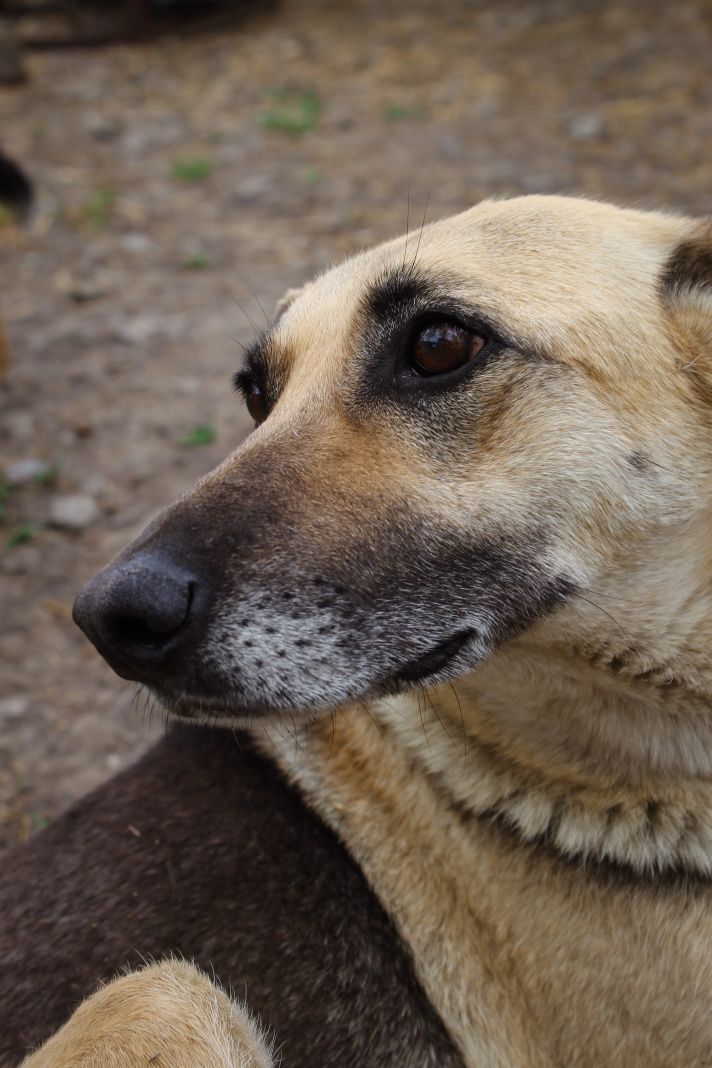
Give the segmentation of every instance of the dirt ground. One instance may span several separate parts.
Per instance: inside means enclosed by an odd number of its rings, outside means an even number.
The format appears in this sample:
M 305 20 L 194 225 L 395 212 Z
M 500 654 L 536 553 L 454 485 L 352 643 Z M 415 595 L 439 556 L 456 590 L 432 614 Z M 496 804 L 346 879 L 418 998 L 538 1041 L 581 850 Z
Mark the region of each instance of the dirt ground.
M 228 381 L 262 314 L 257 298 L 269 311 L 284 289 L 362 246 L 403 231 L 408 205 L 418 224 L 428 198 L 428 219 L 460 210 L 483 197 L 546 191 L 584 194 L 641 206 L 664 206 L 693 213 L 712 213 L 712 3 L 699 0 L 678 3 L 491 0 L 434 3 L 327 3 L 293 0 L 230 31 L 175 35 L 144 45 L 31 55 L 28 85 L 0 91 L 0 139 L 7 151 L 23 162 L 38 186 L 38 208 L 29 229 L 0 225 L 0 304 L 14 356 L 0 393 L 0 780 L 0 846 L 42 827 L 77 796 L 138 755 L 161 727 L 143 714 L 133 688 L 112 675 L 71 622 L 71 602 L 82 583 L 129 540 L 153 513 L 238 444 L 249 423 Z

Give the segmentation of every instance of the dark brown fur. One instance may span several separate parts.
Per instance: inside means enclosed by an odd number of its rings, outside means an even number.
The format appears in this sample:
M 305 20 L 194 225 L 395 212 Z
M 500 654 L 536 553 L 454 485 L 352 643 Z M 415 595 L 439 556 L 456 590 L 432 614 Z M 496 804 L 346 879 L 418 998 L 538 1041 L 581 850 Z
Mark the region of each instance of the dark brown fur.
M 0 883 L 0 1067 L 9 1068 L 63 1024 L 82 999 L 125 966 L 174 953 L 194 960 L 249 1005 L 275 1037 L 284 1066 L 434 1066 L 454 1068 L 462 1063 L 413 976 L 409 957 L 363 876 L 333 834 L 312 814 L 272 767 L 230 731 L 175 729 L 136 765 L 74 806 L 62 819 L 3 860 Z

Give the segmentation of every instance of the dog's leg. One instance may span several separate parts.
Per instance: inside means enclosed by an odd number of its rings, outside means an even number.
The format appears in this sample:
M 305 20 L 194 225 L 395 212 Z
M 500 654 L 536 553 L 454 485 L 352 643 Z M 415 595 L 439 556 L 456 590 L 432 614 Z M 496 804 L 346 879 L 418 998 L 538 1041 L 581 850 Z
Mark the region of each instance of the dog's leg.
M 86 1000 L 63 1027 L 37 1051 L 24 1060 L 21 1068 L 133 1068 L 197 1068 L 272 1068 L 274 1063 L 263 1035 L 249 1015 L 232 1001 L 195 967 L 182 961 L 168 960 L 115 980 Z

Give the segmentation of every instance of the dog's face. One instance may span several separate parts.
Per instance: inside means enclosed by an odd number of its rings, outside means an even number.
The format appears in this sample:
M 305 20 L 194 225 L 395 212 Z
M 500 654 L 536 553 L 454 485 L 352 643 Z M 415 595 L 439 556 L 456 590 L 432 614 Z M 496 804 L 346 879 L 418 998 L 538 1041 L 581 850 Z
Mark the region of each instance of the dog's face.
M 178 714 L 238 717 L 331 708 L 343 702 L 462 675 L 497 647 L 538 621 L 552 619 L 565 631 L 569 604 L 640 561 L 656 538 L 683 521 L 703 502 L 696 471 L 710 443 L 706 367 L 697 363 L 700 332 L 676 312 L 706 285 L 695 282 L 707 246 L 690 220 L 626 211 L 578 200 L 536 197 L 490 203 L 354 258 L 323 275 L 296 295 L 250 351 L 236 380 L 258 424 L 244 445 L 160 516 L 78 599 L 76 618 L 119 674 L 144 681 Z

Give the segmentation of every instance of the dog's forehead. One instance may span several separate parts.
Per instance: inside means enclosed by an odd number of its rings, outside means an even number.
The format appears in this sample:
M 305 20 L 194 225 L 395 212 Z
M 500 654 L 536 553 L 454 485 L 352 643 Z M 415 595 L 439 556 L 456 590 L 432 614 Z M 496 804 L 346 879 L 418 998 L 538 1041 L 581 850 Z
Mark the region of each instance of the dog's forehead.
M 395 277 L 411 270 L 440 290 L 468 303 L 521 338 L 564 354 L 574 337 L 578 342 L 592 327 L 620 343 L 635 343 L 641 332 L 658 329 L 660 320 L 659 277 L 670 251 L 689 230 L 690 220 L 658 213 L 629 210 L 576 198 L 534 196 L 501 201 L 491 201 L 359 254 L 324 273 L 305 287 L 276 324 L 274 341 L 296 364 L 302 355 L 329 354 L 331 368 L 336 371 L 335 353 L 347 354 L 355 331 L 361 328 L 368 295 L 391 274 Z

